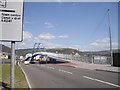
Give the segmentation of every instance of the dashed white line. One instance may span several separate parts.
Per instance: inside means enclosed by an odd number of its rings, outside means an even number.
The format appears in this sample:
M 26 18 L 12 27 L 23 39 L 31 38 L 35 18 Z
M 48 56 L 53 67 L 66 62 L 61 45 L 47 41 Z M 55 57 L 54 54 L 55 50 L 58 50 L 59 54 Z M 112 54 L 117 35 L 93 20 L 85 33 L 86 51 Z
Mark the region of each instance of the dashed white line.
M 106 84 L 117 87 L 120 87 L 119 85 L 114 84 L 104 81 L 97 79 L 86 76 L 82 76 L 85 78 L 96 81 Z
M 71 72 L 59 69 L 59 71 L 71 74 L 74 74 Z
M 64 72 L 70 74 L 74 74 L 71 72 L 60 69 L 59 70 L 59 71 Z M 52 69 L 56 69 L 53 67 L 47 66 L 47 68 Z M 42 65 L 42 67 L 45 67 L 45 65 Z
M 49 67 L 49 66 L 46 68 L 55 69 L 54 67 Z

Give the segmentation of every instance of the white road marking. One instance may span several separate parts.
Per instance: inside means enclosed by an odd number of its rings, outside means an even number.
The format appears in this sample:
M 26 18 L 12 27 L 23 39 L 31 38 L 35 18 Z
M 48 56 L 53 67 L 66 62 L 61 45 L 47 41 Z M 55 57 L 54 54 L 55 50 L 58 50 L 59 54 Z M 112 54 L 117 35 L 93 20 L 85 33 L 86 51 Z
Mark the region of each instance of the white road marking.
M 120 87 L 119 85 L 114 84 L 104 81 L 97 79 L 85 76 L 82 76 L 85 78 L 96 81 L 107 84 L 112 86 L 119 87 Z
M 59 71 L 71 74 L 74 74 L 71 72 L 59 69 Z
M 31 89 L 32 88 L 30 84 L 29 80 L 25 72 L 21 66 L 22 65 L 18 64 L 23 72 L 25 76 L 28 83 L 29 88 Z
M 49 67 L 49 66 L 46 68 L 55 69 L 54 67 Z

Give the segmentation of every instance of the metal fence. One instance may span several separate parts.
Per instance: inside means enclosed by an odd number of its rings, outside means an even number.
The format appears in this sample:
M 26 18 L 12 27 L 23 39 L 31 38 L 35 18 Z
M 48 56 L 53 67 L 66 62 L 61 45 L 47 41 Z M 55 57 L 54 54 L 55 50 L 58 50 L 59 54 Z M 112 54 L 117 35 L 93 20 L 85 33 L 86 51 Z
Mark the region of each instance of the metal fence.
M 73 61 L 71 60 L 78 61 L 88 63 L 101 64 L 111 64 L 111 58 L 108 56 L 98 56 L 88 55 L 90 56 L 86 55 L 76 56 L 64 54 L 57 54 L 56 58 L 59 59 L 67 61 Z

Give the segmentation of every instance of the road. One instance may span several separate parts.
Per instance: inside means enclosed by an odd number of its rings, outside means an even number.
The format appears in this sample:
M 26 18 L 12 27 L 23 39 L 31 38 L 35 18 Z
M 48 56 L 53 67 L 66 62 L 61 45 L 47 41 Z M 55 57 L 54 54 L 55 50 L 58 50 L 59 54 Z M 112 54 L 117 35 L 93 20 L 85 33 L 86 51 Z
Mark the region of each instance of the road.
M 45 64 L 34 64 L 28 65 L 20 64 L 20 65 L 26 74 L 27 77 L 31 88 L 116 88 L 120 87 L 118 84 L 118 73 L 108 72 L 102 71 L 98 71 L 85 69 L 77 68 L 70 66 L 51 65 Z

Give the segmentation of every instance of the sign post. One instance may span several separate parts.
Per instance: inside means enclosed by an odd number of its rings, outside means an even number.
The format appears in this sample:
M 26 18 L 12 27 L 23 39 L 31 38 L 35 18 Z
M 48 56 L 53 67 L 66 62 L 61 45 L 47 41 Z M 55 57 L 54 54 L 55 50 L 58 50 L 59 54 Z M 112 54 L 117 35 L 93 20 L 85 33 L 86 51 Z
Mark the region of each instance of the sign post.
M 14 71 L 15 59 L 15 41 L 12 41 L 11 44 L 11 50 L 12 50 L 11 54 L 12 52 L 11 57 L 11 75 L 10 79 L 11 89 L 15 88 L 14 87 Z
M 23 0 L 0 0 L 0 35 L 1 33 L 0 37 L 0 41 L 6 41 L 11 42 L 11 72 L 10 79 L 11 89 L 14 89 L 14 73 L 15 57 L 15 42 L 21 42 L 23 39 Z

